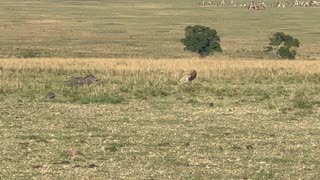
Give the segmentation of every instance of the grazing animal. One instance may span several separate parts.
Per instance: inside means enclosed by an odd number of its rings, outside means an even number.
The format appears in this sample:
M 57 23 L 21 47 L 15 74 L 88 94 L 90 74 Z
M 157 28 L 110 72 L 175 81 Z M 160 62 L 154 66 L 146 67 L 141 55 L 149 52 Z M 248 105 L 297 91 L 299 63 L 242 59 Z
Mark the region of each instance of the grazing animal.
M 98 81 L 98 80 L 94 75 L 90 74 L 84 77 L 77 77 L 70 80 L 70 85 L 74 86 L 79 85 L 89 85 Z
M 189 74 L 181 79 L 180 78 L 180 82 L 184 83 L 187 82 L 194 80 L 196 78 L 197 74 L 196 70 L 192 70 Z
M 47 99 L 53 99 L 57 96 L 56 95 L 54 92 L 50 91 L 47 93 Z

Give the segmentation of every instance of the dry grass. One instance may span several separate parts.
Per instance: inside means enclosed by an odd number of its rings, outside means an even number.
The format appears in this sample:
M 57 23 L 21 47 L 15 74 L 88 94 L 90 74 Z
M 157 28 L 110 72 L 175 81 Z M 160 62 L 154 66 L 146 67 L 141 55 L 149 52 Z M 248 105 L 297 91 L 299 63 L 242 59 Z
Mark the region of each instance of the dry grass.
M 320 59 L 320 38 L 319 33 L 320 25 L 318 18 L 320 14 L 319 8 L 268 8 L 263 11 L 251 11 L 246 8 L 211 7 L 207 8 L 194 5 L 195 0 L 174 1 L 170 0 L 153 1 L 147 0 L 131 1 L 133 0 L 101 1 L 75 1 L 29 0 L 28 3 L 23 3 L 19 0 L 2 0 L 0 21 L 2 25 L 0 29 L 0 57 L 4 58 L 11 57 L 82 57 L 125 58 L 186 58 L 193 57 L 197 55 L 183 50 L 183 46 L 180 41 L 184 36 L 184 28 L 188 25 L 200 24 L 216 29 L 221 39 L 221 45 L 224 51 L 220 56 L 234 58 L 269 58 L 263 53 L 264 47 L 268 45 L 268 37 L 275 32 L 284 32 L 300 40 L 301 46 L 298 50 L 298 57 L 308 59 Z
M 272 70 L 281 69 L 288 72 L 305 74 L 314 73 L 318 73 L 320 70 L 319 61 L 293 60 L 270 60 L 248 59 L 239 59 L 235 60 L 229 59 L 209 59 L 211 58 L 203 59 L 196 58 L 180 59 L 136 59 L 102 59 L 96 58 L 88 59 L 70 58 L 66 59 L 58 58 L 35 58 L 31 59 L 0 59 L 0 66 L 4 69 L 13 69 L 22 70 L 27 69 L 60 70 L 62 69 L 67 71 L 82 70 L 89 70 L 96 71 L 94 70 L 105 71 L 111 70 L 124 71 L 142 71 L 146 72 L 150 71 L 161 70 L 169 72 L 176 72 L 182 70 L 186 70 L 195 69 L 206 74 L 213 71 L 217 73 L 220 71 L 227 71 L 231 72 L 251 68 L 251 69 L 258 68 Z
M 174 60 L 170 59 L 153 60 L 149 59 L 1 59 L 0 64 L 0 122 L 1 142 L 0 158 L 2 165 L 0 169 L 0 179 L 24 179 L 28 178 L 55 179 L 182 179 L 246 179 L 318 179 L 320 175 L 319 143 L 320 89 L 319 61 L 282 61 L 268 60 L 264 61 L 242 60 L 237 61 L 226 59 L 217 60 L 187 59 Z M 94 73 L 101 81 L 97 84 L 81 87 L 70 87 L 64 82 L 73 77 L 87 74 Z M 179 84 L 178 80 L 185 72 L 195 68 L 200 74 L 193 83 Z M 47 91 L 54 91 L 57 95 L 56 99 L 46 100 Z
M 319 59 L 319 11 L 315 8 L 269 8 L 264 11 L 249 11 L 244 8 L 203 8 L 195 5 L 193 0 L 178 1 L 164 0 L 151 2 L 144 0 L 133 2 L 129 0 L 87 1 L 70 1 L 32 0 L 23 3 L 19 0 L 3 0 L 0 8 L 1 14 L 0 57 L 68 57 L 64 59 L 55 58 L 9 59 L 0 59 L 0 179 L 320 179 L 320 129 L 320 61 L 302 61 L 302 59 Z M 224 53 L 208 59 L 191 58 L 194 54 L 184 51 L 180 40 L 183 36 L 183 27 L 193 24 L 202 24 L 216 29 L 221 37 Z M 268 58 L 262 52 L 270 33 L 282 31 L 299 39 L 302 45 L 298 52 L 300 60 L 292 61 L 245 59 L 239 58 Z M 68 82 L 75 77 L 82 77 L 91 73 L 98 78 L 100 82 L 84 86 L 70 86 Z M 191 83 L 180 84 L 179 79 L 192 69 L 198 70 L 198 77 Z M 69 57 L 111 57 L 116 59 L 74 59 Z M 55 93 L 55 98 L 47 99 L 47 92 Z M 225 57 L 237 57 L 236 61 Z

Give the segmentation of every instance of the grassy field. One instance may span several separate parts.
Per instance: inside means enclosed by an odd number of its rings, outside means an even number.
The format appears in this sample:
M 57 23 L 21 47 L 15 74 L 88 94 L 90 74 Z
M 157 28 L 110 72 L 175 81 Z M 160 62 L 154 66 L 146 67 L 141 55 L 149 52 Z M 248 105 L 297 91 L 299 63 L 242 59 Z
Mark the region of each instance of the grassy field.
M 268 41 L 268 36 L 279 31 L 287 33 L 299 39 L 302 45 L 298 53 L 298 59 L 320 59 L 320 25 L 319 20 L 320 8 L 268 8 L 262 11 L 252 11 L 245 8 L 225 8 L 201 7 L 193 4 L 200 2 L 195 0 L 134 0 L 82 1 L 48 0 L 31 0 L 27 1 L 15 0 L 2 0 L 0 8 L 0 57 L 79 57 L 130 58 L 189 58 L 196 55 L 184 51 L 180 40 L 184 35 L 184 28 L 188 25 L 199 24 L 209 26 L 217 30 L 221 38 L 224 52 L 216 56 L 220 58 L 266 58 L 262 52 Z
M 110 0 L 105 1 L 19 0 L 2 0 L 0 7 L 0 147 L 0 179 L 320 179 L 320 60 L 320 39 L 319 8 L 268 8 L 262 11 L 250 11 L 245 8 L 203 7 L 194 4 L 200 1 L 190 0 Z M 205 59 L 198 59 L 195 54 L 184 51 L 180 40 L 184 35 L 184 27 L 197 24 L 209 26 L 218 31 L 224 52 Z M 274 60 L 262 52 L 268 41 L 268 36 L 277 31 L 282 31 L 299 39 L 302 45 L 298 51 L 297 61 Z M 96 83 L 84 86 L 70 86 L 69 81 L 75 77 L 82 77 L 92 73 L 100 80 Z M 179 79 L 193 69 L 197 70 L 198 75 L 194 82 L 180 83 Z M 46 94 L 51 91 L 56 94 L 56 98 L 48 99 Z
M 319 95 L 320 85 L 320 61 L 234 60 L 224 59 L 216 60 L 182 59 L 178 60 L 168 59 L 155 60 L 145 59 L 1 59 L 0 64 L 0 136 L 0 158 L 1 162 L 0 179 L 75 179 L 80 177 L 86 179 L 245 179 L 320 179 L 320 172 L 320 137 L 320 99 Z M 100 81 L 89 86 L 70 87 L 66 82 L 73 77 L 86 75 L 90 73 L 95 74 Z M 179 79 L 192 68 L 198 71 L 198 78 L 190 83 L 180 84 Z M 45 97 L 48 91 L 54 91 L 57 95 L 56 99 L 49 100 Z

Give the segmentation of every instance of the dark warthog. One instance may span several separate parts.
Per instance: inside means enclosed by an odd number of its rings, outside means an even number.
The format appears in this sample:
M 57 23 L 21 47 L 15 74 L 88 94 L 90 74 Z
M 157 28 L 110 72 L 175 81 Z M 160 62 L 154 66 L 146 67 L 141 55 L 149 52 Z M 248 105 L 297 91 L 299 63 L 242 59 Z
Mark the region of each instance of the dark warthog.
M 54 92 L 50 91 L 47 93 L 47 99 L 53 99 L 57 96 L 56 95 Z

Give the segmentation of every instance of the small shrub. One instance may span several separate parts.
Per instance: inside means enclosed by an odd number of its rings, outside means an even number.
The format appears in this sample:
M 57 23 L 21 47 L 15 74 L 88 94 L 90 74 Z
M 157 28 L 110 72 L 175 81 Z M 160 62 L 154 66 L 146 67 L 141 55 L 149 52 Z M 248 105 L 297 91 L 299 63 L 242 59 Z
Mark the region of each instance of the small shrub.
M 283 59 L 294 59 L 296 54 L 296 51 L 295 50 L 291 50 L 287 47 L 281 47 L 278 51 L 278 55 Z

